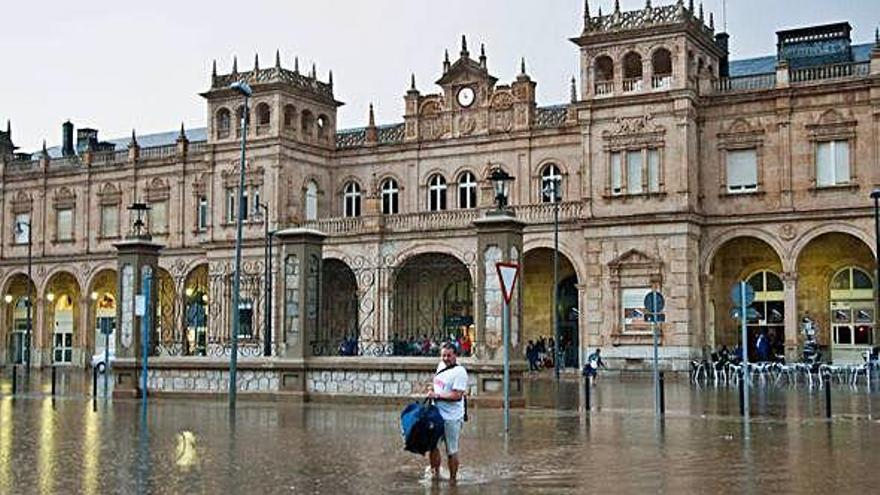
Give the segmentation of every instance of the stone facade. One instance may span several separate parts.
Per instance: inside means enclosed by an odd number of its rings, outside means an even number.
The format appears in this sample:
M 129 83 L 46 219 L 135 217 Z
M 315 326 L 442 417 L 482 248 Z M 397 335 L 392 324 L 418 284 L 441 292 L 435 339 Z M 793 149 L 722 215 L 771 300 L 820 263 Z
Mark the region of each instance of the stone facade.
M 229 304 L 239 159 L 241 97 L 227 86 L 246 79 L 254 89 L 248 126 L 243 296 L 249 321 L 242 347 L 251 357 L 262 353 L 265 311 L 263 229 L 305 228 L 323 233 L 322 259 L 294 263 L 280 247 L 272 256 L 272 349 L 292 347 L 299 315 L 313 319 L 312 331 L 300 341 L 303 356 L 343 352 L 342 340 L 356 336 L 355 354 L 382 356 L 396 353 L 399 339 L 471 333 L 479 357 L 498 361 L 499 295 L 477 240 L 475 221 L 494 208 L 490 172 L 499 167 L 516 178 L 509 192 L 510 210 L 523 225 L 521 250 L 502 253 L 524 263 L 522 328 L 514 331 L 515 357 L 522 354 L 522 340 L 552 334 L 549 297 L 555 211 L 545 187 L 557 177 L 562 185 L 558 217 L 562 292 L 573 302 L 558 306 L 576 366 L 589 348 L 602 347 L 612 366 L 644 366 L 652 334 L 639 315 L 639 294 L 656 287 L 667 296 L 661 355 L 670 367 L 682 368 L 718 345 L 734 345 L 727 293 L 734 282 L 771 271 L 761 295 L 767 315 L 752 325 L 754 332 L 771 331 L 788 354 L 795 355 L 802 340 L 798 324 L 807 313 L 818 322 L 820 344 L 842 359 L 858 359 L 857 352 L 877 343 L 873 294 L 875 237 L 869 193 L 880 181 L 880 46 L 851 45 L 848 23 L 779 34 L 783 57 L 742 61 L 727 61 L 728 34 L 715 32 L 711 20 L 680 2 L 597 16 L 585 11 L 583 31 L 572 40 L 580 49 L 580 77 L 567 104 L 539 107 L 526 65 L 505 84 L 488 72 L 484 48 L 472 55 L 464 39 L 457 58 L 444 60 L 438 93 L 421 93 L 414 81 L 406 91 L 404 123 L 377 126 L 371 114 L 365 129 L 337 130 L 333 79 L 283 67 L 279 56 L 273 66 L 213 75 L 205 97 L 208 119 L 205 128 L 158 136 L 134 136 L 116 149 L 89 133 L 77 147 L 16 154 L 10 128 L 3 135 L 0 283 L 4 296 L 0 357 L 5 364 L 20 359 L 26 294 L 33 294 L 33 363 L 85 364 L 100 342 L 95 331 L 98 319 L 116 299 L 116 243 L 127 234 L 134 218 L 125 207 L 136 201 L 153 205 L 146 221 L 155 242 L 163 245 L 158 274 L 158 348 L 170 354 L 221 354 L 227 350 L 231 313 Z M 430 279 L 442 288 L 435 310 L 428 310 L 415 282 L 402 286 L 400 280 Z M 308 375 L 309 389 L 356 386 L 321 375 Z M 35 262 L 27 283 L 28 236 L 14 227 L 28 222 Z M 392 377 L 370 382 L 374 390 L 406 386 Z M 815 63 L 802 57 L 786 58 L 806 51 L 834 52 Z M 835 285 L 843 272 L 850 274 L 847 288 Z M 853 285 L 864 273 L 870 278 L 868 287 Z M 268 216 L 260 214 L 256 202 L 268 204 Z

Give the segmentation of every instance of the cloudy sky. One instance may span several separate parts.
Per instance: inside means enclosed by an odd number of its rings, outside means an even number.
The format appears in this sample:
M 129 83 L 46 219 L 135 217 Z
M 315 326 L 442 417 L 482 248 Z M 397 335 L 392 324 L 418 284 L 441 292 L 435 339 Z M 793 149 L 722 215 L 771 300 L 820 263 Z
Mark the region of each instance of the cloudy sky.
M 217 59 L 219 72 L 229 72 L 235 54 L 242 70 L 251 69 L 256 52 L 264 66 L 272 64 L 276 48 L 281 51 L 283 65 L 292 68 L 294 55 L 299 55 L 302 70 L 316 63 L 321 80 L 333 69 L 336 97 L 346 103 L 339 111 L 340 128 L 364 126 L 369 103 L 374 101 L 379 124 L 402 121 L 403 97 L 413 72 L 421 92 L 436 92 L 433 82 L 440 76 L 444 49 L 448 48 L 454 60 L 459 50 L 461 34 L 466 34 L 472 54 L 485 42 L 490 72 L 506 84 L 516 76 L 520 57 L 525 57 L 530 75 L 538 84 L 538 101 L 542 105 L 568 101 L 568 79 L 577 72 L 577 50 L 567 39 L 581 31 L 583 0 L 316 0 L 182 1 L 156 0 L 133 2 L 114 0 L 53 1 L 29 0 L 4 5 L 4 22 L 0 34 L 4 67 L 0 85 L 0 120 L 12 119 L 14 141 L 25 150 L 37 150 L 44 138 L 50 146 L 60 143 L 62 121 L 71 119 L 77 127 L 98 127 L 102 139 L 126 136 L 136 127 L 138 134 L 174 130 L 183 122 L 188 127 L 204 127 L 206 107 L 198 93 L 208 87 L 212 60 Z M 732 59 L 774 54 L 776 29 L 846 20 L 853 25 L 853 43 L 872 42 L 874 28 L 880 21 L 880 0 L 727 0 L 727 24 L 731 39 Z M 706 12 L 714 11 L 717 29 L 722 25 L 722 0 L 706 0 Z M 613 10 L 613 0 L 589 0 L 594 16 L 600 5 L 605 13 Z M 624 11 L 644 6 L 644 0 L 620 0 Z M 655 6 L 675 0 L 654 0 Z

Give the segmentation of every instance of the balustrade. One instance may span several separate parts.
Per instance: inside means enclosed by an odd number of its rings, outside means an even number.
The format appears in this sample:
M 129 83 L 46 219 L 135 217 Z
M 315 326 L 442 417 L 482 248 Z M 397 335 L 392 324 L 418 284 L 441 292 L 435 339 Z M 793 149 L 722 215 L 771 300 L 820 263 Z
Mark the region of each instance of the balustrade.
M 611 95 L 613 92 L 613 81 L 598 81 L 595 85 L 595 94 L 598 96 L 607 95 Z

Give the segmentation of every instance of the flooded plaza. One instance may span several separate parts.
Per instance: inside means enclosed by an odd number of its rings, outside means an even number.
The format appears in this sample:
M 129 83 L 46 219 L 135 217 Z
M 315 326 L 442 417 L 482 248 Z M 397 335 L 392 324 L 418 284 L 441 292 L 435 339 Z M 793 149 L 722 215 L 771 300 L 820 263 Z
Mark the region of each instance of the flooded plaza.
M 0 386 L 0 494 L 101 493 L 769 493 L 875 493 L 879 483 L 880 392 L 838 383 L 832 389 L 834 419 L 824 419 L 824 390 L 756 383 L 751 403 L 753 415 L 746 431 L 741 420 L 736 388 L 692 385 L 685 377 L 666 384 L 666 419 L 658 422 L 653 415 L 652 388 L 647 376 L 604 377 L 593 390 L 591 412 L 585 415 L 583 384 L 572 377 L 558 383 L 544 376 L 527 381 L 528 407 L 513 410 L 510 435 L 502 435 L 502 415 L 499 409 L 474 408 L 462 436 L 462 466 L 457 485 L 425 479 L 426 459 L 403 451 L 398 423 L 399 405 L 240 401 L 233 414 L 224 400 L 149 400 L 145 408 L 139 400 L 92 401 L 90 375 L 71 371 L 60 375 L 57 398 L 48 395 L 48 373 L 31 375 L 28 392 L 10 398 L 8 372 Z

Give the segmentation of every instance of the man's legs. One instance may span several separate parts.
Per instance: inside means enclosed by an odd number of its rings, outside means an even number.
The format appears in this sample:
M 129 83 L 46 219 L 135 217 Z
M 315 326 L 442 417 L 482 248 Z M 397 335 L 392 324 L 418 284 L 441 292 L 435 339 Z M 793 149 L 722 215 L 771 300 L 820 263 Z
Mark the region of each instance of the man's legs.
M 459 464 L 458 453 L 452 454 L 448 456 L 448 465 L 449 469 L 450 481 L 456 481 Z
M 429 454 L 430 464 L 432 472 L 432 476 L 435 480 L 439 478 L 439 472 L 441 461 L 440 453 L 439 449 L 436 448 L 431 450 Z

